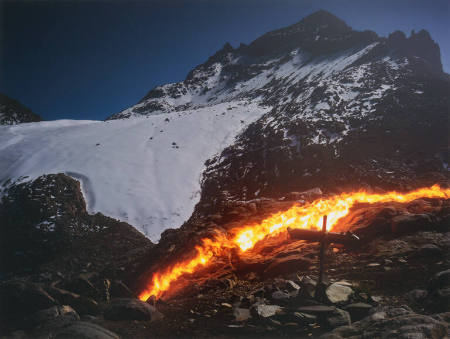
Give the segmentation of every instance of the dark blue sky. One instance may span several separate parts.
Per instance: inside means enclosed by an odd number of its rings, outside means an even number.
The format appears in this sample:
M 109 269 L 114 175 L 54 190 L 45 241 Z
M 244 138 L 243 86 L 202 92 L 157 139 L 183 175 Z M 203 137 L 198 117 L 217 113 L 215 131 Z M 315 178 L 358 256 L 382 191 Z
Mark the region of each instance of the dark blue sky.
M 203 62 L 227 41 L 236 47 L 240 42 L 249 43 L 265 32 L 295 23 L 307 15 L 321 8 L 326 9 L 344 20 L 352 27 L 359 30 L 370 29 L 384 37 L 394 30 L 402 30 L 409 35 L 411 30 L 427 29 L 440 46 L 444 70 L 450 73 L 450 0 L 444 0 L 258 0 L 169 0 L 138 2 L 110 1 L 47 2 L 27 1 L 0 1 L 0 91 L 20 101 L 47 120 L 68 118 L 75 119 L 102 119 L 134 104 L 156 85 L 183 80 L 190 69 Z

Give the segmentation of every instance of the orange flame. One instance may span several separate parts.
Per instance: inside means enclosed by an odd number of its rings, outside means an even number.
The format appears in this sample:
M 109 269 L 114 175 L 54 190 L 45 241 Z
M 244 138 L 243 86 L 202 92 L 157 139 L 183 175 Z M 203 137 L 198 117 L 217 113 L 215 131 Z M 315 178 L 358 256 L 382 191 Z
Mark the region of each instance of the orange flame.
M 194 258 L 180 262 L 160 272 L 156 272 L 147 288 L 139 295 L 139 299 L 145 301 L 151 296 L 159 297 L 170 288 L 171 284 L 184 274 L 192 273 L 202 266 L 210 264 L 213 257 L 223 255 L 226 250 L 237 248 L 244 252 L 254 247 L 256 243 L 268 236 L 273 236 L 286 231 L 288 227 L 306 229 L 320 229 L 323 215 L 328 215 L 327 230 L 331 230 L 338 220 L 347 215 L 351 207 L 356 203 L 372 203 L 395 202 L 406 203 L 419 198 L 450 198 L 450 189 L 435 185 L 428 188 L 423 188 L 403 194 L 395 191 L 381 194 L 371 194 L 364 192 L 343 193 L 332 197 L 319 199 L 304 205 L 295 205 L 286 211 L 276 213 L 264 220 L 260 224 L 248 225 L 231 230 L 230 234 L 235 236 L 230 238 L 223 234 L 219 234 L 211 239 L 209 238 L 202 239 L 202 244 L 196 247 L 197 252 Z

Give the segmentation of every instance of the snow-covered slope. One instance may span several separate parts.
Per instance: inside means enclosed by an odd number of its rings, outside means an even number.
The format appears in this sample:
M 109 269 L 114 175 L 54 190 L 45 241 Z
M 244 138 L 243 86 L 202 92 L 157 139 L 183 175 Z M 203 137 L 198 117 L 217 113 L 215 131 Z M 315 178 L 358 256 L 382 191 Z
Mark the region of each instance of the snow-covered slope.
M 325 56 L 313 56 L 308 52 L 298 48 L 292 51 L 284 58 L 273 56 L 265 59 L 261 62 L 257 62 L 247 65 L 248 60 L 241 56 L 221 51 L 213 61 L 200 66 L 190 73 L 189 77 L 183 82 L 168 84 L 155 88 L 139 103 L 119 113 L 113 115 L 110 119 L 126 118 L 150 114 L 155 115 L 180 110 L 201 108 L 215 105 L 219 103 L 245 99 L 272 105 L 280 104 L 288 100 L 298 100 L 311 94 L 307 91 L 299 98 L 288 91 L 292 86 L 301 82 L 313 83 L 326 79 L 350 66 L 372 50 L 378 43 L 367 43 Z M 246 73 L 250 73 L 245 77 L 239 78 Z
M 65 120 L 24 124 L 0 127 L 0 182 L 33 179 L 43 174 L 64 172 L 81 181 L 83 191 L 90 212 L 98 212 L 128 222 L 140 230 L 152 240 L 158 240 L 161 232 L 169 227 L 179 227 L 190 215 L 199 199 L 200 182 L 205 161 L 233 142 L 235 136 L 246 126 L 267 112 L 267 108 L 241 102 L 233 102 L 197 110 L 191 110 L 154 116 L 104 122 L 94 121 L 73 121 Z

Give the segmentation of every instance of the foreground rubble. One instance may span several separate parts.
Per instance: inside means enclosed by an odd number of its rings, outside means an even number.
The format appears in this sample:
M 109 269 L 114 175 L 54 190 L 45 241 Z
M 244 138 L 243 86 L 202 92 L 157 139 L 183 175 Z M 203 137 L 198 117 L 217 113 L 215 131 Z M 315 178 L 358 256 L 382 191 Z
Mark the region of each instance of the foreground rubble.
M 184 245 L 189 245 L 215 227 L 226 229 L 242 219 L 261 218 L 272 211 L 284 208 L 301 199 L 308 199 L 307 195 L 295 194 L 283 201 L 263 200 L 236 204 L 227 213 L 235 216 L 209 216 L 197 222 L 210 225 L 201 229 L 194 223 L 165 233 L 161 242 L 155 246 L 137 235 L 128 225 L 97 215 L 94 227 L 90 227 L 92 220 L 82 209 L 70 204 L 67 188 L 64 195 L 55 195 L 55 207 L 66 201 L 61 213 L 63 220 L 57 220 L 57 233 L 66 242 L 64 225 L 75 225 L 68 230 L 76 234 L 66 251 L 58 249 L 57 255 L 46 255 L 47 246 L 33 248 L 43 255 L 31 262 L 26 256 L 13 259 L 22 261 L 21 270 L 8 271 L 5 263 L 0 286 L 1 335 L 6 337 L 99 338 L 189 337 L 220 338 L 230 337 L 367 338 L 443 338 L 449 334 L 450 306 L 450 257 L 449 200 L 421 199 L 406 205 L 386 204 L 357 207 L 345 221 L 361 236 L 363 247 L 346 248 L 338 244 L 328 246 L 325 257 L 325 300 L 317 301 L 315 294 L 318 277 L 318 244 L 291 240 L 284 235 L 265 241 L 263 252 L 258 246 L 250 253 L 196 273 L 181 281 L 176 292 L 159 300 L 151 299 L 146 303 L 137 300 L 138 285 L 143 267 L 154 267 L 181 253 Z M 60 175 L 45 178 L 20 188 L 8 197 L 7 206 L 12 209 L 18 196 L 22 205 L 47 186 L 64 185 L 76 194 L 77 188 L 69 178 Z M 32 228 L 33 222 L 42 223 L 38 212 L 36 219 L 15 225 Z M 39 229 L 42 239 L 46 239 L 48 230 Z M 36 208 L 49 201 L 36 199 Z M 53 244 L 58 244 L 58 238 L 51 232 Z M 87 227 L 77 228 L 77 222 L 82 222 Z

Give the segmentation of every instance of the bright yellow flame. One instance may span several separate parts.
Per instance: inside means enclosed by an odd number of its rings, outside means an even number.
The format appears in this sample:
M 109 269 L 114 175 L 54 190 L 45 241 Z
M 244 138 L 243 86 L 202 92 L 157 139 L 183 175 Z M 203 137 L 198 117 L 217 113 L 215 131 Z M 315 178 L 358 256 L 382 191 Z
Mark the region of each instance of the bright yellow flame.
M 286 231 L 288 227 L 306 229 L 316 229 L 321 230 L 323 216 L 327 214 L 327 230 L 331 230 L 338 220 L 347 215 L 351 207 L 356 203 L 409 202 L 419 198 L 443 198 L 448 199 L 450 195 L 450 190 L 435 185 L 428 188 L 423 188 L 404 194 L 395 191 L 382 194 L 371 194 L 364 192 L 343 193 L 329 198 L 322 198 L 304 205 L 296 205 L 285 211 L 276 213 L 264 220 L 258 224 L 248 225 L 231 230 L 232 238 L 219 234 L 211 239 L 209 238 L 202 239 L 202 246 L 196 246 L 197 253 L 194 258 L 180 262 L 161 272 L 156 272 L 148 286 L 140 295 L 138 299 L 146 300 L 151 296 L 159 297 L 170 288 L 171 283 L 184 274 L 193 272 L 200 266 L 208 265 L 213 257 L 223 255 L 224 251 L 236 248 L 246 251 L 254 247 L 256 243 L 268 236 L 273 236 Z

